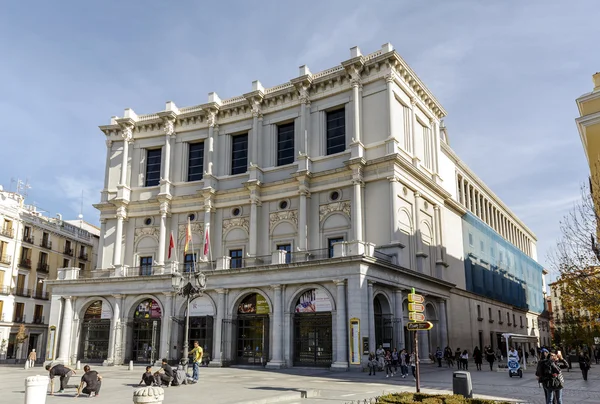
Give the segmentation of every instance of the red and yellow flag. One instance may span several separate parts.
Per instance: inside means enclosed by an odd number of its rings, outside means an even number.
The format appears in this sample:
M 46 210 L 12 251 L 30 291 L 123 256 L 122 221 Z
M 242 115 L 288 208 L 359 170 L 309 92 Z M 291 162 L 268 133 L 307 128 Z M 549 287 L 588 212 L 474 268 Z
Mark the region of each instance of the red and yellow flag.
M 185 244 L 184 249 L 184 254 L 187 254 L 189 249 L 192 242 L 191 224 L 190 223 L 189 218 L 186 232 Z

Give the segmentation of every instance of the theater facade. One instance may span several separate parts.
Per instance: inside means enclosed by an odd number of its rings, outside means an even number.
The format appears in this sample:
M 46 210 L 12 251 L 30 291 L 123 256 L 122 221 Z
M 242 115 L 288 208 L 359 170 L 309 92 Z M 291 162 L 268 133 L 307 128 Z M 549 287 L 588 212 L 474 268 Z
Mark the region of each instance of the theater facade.
M 101 128 L 107 144 L 104 188 L 96 208 L 100 211 L 101 235 L 97 269 L 90 271 L 62 267 L 52 285 L 52 299 L 48 345 L 49 359 L 68 362 L 151 363 L 162 357 L 181 359 L 186 318 L 189 313 L 189 339 L 200 341 L 213 366 L 248 365 L 272 367 L 307 366 L 345 370 L 363 367 L 369 352 L 381 347 L 414 349 L 405 326 L 409 319 L 407 293 L 413 288 L 425 297 L 424 315 L 434 326 L 431 331 L 420 331 L 419 351 L 424 360 L 439 346 L 470 346 L 497 341 L 474 312 L 496 310 L 532 319 L 539 315 L 524 301 L 518 305 L 480 293 L 466 282 L 465 260 L 475 256 L 463 231 L 467 211 L 476 220 L 516 251 L 535 262 L 535 236 L 460 160 L 451 149 L 443 122 L 444 109 L 389 43 L 376 52 L 364 56 L 357 47 L 350 49 L 350 59 L 314 75 L 306 65 L 300 67 L 298 76 L 283 84 L 266 89 L 256 80 L 249 93 L 223 100 L 213 92 L 204 104 L 182 108 L 168 101 L 163 111 L 142 116 L 129 109 Z M 207 290 L 192 300 L 188 314 L 184 298 L 172 291 L 172 275 L 196 270 L 206 274 Z M 541 273 L 521 274 L 510 283 L 542 283 Z M 535 338 L 536 330 L 523 329 Z M 527 289 L 538 293 L 541 287 Z

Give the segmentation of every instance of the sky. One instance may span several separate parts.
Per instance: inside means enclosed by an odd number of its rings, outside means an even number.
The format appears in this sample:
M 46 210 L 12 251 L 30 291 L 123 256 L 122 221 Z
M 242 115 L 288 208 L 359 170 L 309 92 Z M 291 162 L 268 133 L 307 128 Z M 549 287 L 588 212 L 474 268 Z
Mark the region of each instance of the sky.
M 297 76 L 299 66 L 306 64 L 313 73 L 335 66 L 350 58 L 349 48 L 358 45 L 365 55 L 390 42 L 446 109 L 450 145 L 469 167 L 533 230 L 538 239 L 538 259 L 543 265 L 559 234 L 559 221 L 579 198 L 579 188 L 589 173 L 574 119 L 578 116 L 575 98 L 593 89 L 591 75 L 600 70 L 600 54 L 597 47 L 600 28 L 592 16 L 597 14 L 597 1 L 400 1 L 226 1 L 115 1 L 87 2 L 66 0 L 58 2 L 34 1 L 5 2 L 0 3 L 0 185 L 15 190 L 13 179 L 29 180 L 28 201 L 51 216 L 61 212 L 64 218 L 77 218 L 83 201 L 83 219 L 97 224 L 99 215 L 92 205 L 100 200 L 106 152 L 105 135 L 97 128 L 129 107 L 139 114 L 159 112 L 169 100 L 181 107 L 206 103 L 208 93 L 214 91 L 223 99 L 251 91 L 252 80 L 259 80 L 266 88 L 284 83 Z

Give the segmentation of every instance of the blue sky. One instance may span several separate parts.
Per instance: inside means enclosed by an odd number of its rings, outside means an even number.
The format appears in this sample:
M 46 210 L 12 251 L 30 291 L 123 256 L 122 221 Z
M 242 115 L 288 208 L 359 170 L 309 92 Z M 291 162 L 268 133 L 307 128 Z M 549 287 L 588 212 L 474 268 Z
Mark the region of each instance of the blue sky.
M 574 120 L 577 115 L 575 98 L 592 89 L 591 75 L 600 69 L 600 55 L 596 49 L 600 29 L 592 17 L 598 12 L 596 1 L 559 2 L 553 1 L 340 1 L 172 2 L 145 1 L 107 2 L 62 1 L 58 2 L 3 2 L 0 18 L 0 109 L 2 145 L 0 152 L 0 184 L 10 189 L 12 178 L 30 179 L 29 199 L 50 215 L 60 212 L 66 218 L 76 218 L 83 189 L 85 219 L 96 224 L 99 216 L 91 205 L 98 201 L 103 183 L 105 151 L 104 135 L 97 129 L 129 106 L 139 114 L 161 111 L 168 99 L 181 107 L 205 102 L 211 90 L 226 98 L 248 92 L 256 78 L 267 88 L 287 81 L 297 75 L 299 65 L 306 64 L 315 73 L 349 58 L 349 48 L 357 44 L 365 54 L 390 41 L 445 107 L 451 146 L 462 158 L 538 236 L 539 259 L 543 263 L 558 234 L 558 221 L 579 197 L 579 184 L 586 180 L 588 171 Z

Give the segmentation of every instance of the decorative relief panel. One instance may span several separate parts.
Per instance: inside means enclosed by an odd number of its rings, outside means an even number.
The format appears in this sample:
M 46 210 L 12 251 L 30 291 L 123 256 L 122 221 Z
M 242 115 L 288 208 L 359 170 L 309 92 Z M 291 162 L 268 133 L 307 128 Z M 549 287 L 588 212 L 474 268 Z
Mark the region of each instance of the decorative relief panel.
M 269 226 L 270 232 L 280 221 L 288 221 L 293 223 L 297 228 L 298 222 L 298 214 L 297 210 L 287 210 L 285 211 L 281 211 L 270 213 Z
M 227 233 L 231 228 L 236 227 L 242 227 L 249 235 L 249 221 L 248 217 L 234 217 L 236 218 L 224 219 L 223 222 L 223 234 Z
M 192 234 L 197 234 L 201 236 L 202 239 L 204 235 L 203 223 L 199 222 L 191 222 L 190 225 L 191 230 Z M 178 233 L 178 240 L 180 240 L 184 239 L 186 231 L 187 225 L 188 224 L 179 224 Z
M 342 212 L 350 218 L 351 212 L 351 206 L 350 201 L 342 201 L 338 202 L 335 202 L 319 206 L 319 210 L 320 222 L 322 222 L 325 216 L 326 216 L 330 213 L 335 212 Z
M 151 236 L 157 239 L 158 239 L 159 235 L 159 228 L 157 227 L 142 227 L 140 228 L 135 228 L 134 243 L 136 245 L 140 238 L 147 236 Z M 123 236 L 125 236 L 125 232 L 124 231 Z

